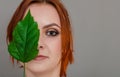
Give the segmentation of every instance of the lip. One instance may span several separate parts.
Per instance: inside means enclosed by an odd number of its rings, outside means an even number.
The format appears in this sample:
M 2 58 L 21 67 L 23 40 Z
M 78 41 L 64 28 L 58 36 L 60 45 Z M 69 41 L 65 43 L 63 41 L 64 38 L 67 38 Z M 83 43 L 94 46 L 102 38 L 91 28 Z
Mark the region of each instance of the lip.
M 33 60 L 39 61 L 44 60 L 48 58 L 48 56 L 40 55 L 39 55 Z

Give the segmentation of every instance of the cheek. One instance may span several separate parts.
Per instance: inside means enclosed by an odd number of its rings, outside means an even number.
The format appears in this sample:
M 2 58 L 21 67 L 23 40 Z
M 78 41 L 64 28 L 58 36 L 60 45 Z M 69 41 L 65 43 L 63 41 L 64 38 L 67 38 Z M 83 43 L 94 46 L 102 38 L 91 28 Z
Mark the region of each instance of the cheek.
M 48 41 L 47 45 L 49 48 L 51 52 L 51 53 L 56 54 L 56 55 L 61 53 L 61 41 L 60 37 L 56 37 L 58 38 L 50 39 L 46 40 Z

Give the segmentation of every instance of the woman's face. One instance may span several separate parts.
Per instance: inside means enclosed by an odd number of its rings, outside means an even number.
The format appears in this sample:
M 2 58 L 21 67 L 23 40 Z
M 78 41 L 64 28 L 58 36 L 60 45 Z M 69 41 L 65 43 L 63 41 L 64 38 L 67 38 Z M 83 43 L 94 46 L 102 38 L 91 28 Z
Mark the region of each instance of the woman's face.
M 38 24 L 38 26 L 40 30 L 40 36 L 38 44 L 39 53 L 37 57 L 33 60 L 27 63 L 26 64 L 26 71 L 31 72 L 37 73 L 44 72 L 48 72 L 54 70 L 60 70 L 61 64 L 60 65 L 61 53 L 61 28 L 60 19 L 58 14 L 56 10 L 52 5 L 46 4 L 41 4 L 37 3 L 39 4 L 34 4 L 30 5 L 26 12 L 26 15 L 28 11 L 30 8 L 31 13 L 34 18 L 34 19 Z

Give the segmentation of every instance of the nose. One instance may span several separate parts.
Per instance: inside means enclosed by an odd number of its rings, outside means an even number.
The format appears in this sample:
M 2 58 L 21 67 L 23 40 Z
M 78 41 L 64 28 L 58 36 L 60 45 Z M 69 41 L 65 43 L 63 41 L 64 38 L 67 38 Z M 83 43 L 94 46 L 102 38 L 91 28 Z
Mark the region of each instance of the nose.
M 38 48 L 43 49 L 45 46 L 44 40 L 45 40 L 43 36 L 41 35 L 39 38 L 38 44 Z

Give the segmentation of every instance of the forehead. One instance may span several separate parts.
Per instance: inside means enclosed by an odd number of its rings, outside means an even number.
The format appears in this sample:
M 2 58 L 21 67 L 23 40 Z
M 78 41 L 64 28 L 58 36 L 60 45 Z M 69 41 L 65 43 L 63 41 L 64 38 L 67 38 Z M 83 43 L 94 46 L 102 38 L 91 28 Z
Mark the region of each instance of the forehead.
M 30 8 L 31 13 L 35 20 L 38 24 L 39 25 L 43 26 L 46 25 L 53 23 L 55 23 L 59 25 L 60 27 L 60 19 L 57 11 L 52 5 L 44 3 L 40 4 L 42 3 L 33 3 L 35 4 L 31 4 L 28 8 L 25 14 L 25 16 Z

